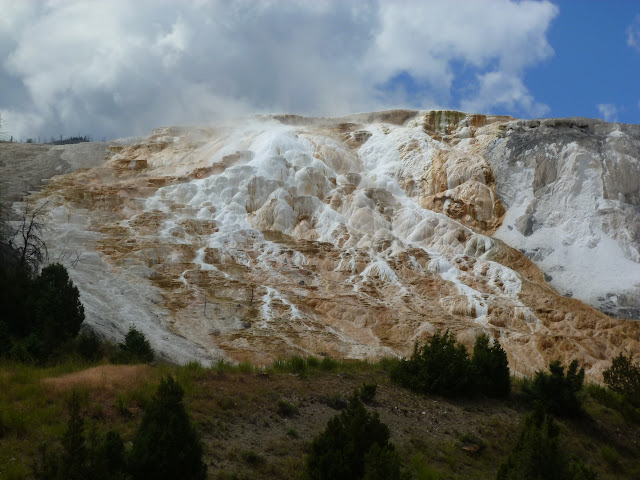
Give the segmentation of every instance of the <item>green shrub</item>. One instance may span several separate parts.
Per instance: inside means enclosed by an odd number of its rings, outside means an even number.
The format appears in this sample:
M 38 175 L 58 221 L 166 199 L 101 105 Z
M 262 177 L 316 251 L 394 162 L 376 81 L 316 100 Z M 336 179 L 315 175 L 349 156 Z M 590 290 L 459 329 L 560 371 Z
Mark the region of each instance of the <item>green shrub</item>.
M 309 356 L 311 357 L 307 357 L 306 361 L 307 365 L 310 369 L 318 369 L 320 365 L 320 361 L 317 357 Z
M 330 357 L 326 356 L 325 355 L 320 362 L 319 368 L 324 371 L 332 371 L 338 368 L 338 362 Z
M 266 460 L 263 456 L 256 452 L 252 450 L 246 450 L 248 451 L 243 451 L 240 455 L 244 462 L 254 467 L 264 464 Z
M 368 383 L 364 382 L 360 388 L 355 392 L 364 403 L 368 403 L 372 402 L 376 394 L 377 390 L 377 383 Z
M 631 362 L 631 356 L 627 357 L 622 354 L 613 359 L 611 367 L 603 372 L 604 380 L 608 387 L 626 397 L 633 406 L 640 407 L 640 366 L 636 365 Z
M 545 412 L 564 417 L 579 416 L 582 412 L 581 399 L 577 396 L 582 388 L 584 380 L 584 368 L 579 369 L 577 360 L 572 361 L 565 375 L 563 365 L 557 360 L 550 363 L 549 368 L 549 373 L 538 371 L 533 381 L 525 382 L 523 389 L 524 397 L 530 402 L 541 407 Z
M 485 333 L 476 339 L 471 364 L 471 373 L 476 391 L 487 396 L 504 398 L 509 395 L 511 388 L 511 380 L 507 356 L 497 340 L 494 340 L 492 347 L 489 343 L 489 338 Z
M 342 410 L 346 408 L 348 404 L 347 400 L 345 398 L 341 393 L 335 393 L 329 397 L 325 398 L 325 404 L 331 408 L 335 410 Z
M 279 415 L 283 417 L 288 417 L 292 416 L 297 415 L 299 411 L 297 406 L 290 403 L 280 398 L 277 402 L 277 410 Z
M 198 436 L 189 418 L 182 401 L 184 393 L 183 388 L 169 375 L 161 381 L 156 394 L 146 409 L 140 425 L 136 432 L 130 457 L 130 471 L 134 479 L 165 480 L 178 478 L 185 479 L 205 479 L 207 469 L 202 460 L 202 447 Z
M 497 480 L 535 480 L 539 479 L 552 480 L 568 480 L 567 471 L 567 463 L 559 447 L 559 427 L 552 417 L 545 414 L 542 409 L 538 408 L 525 419 L 524 425 L 517 442 L 506 462 L 500 466 L 497 476 Z
M 381 478 L 391 480 L 400 479 L 399 459 L 394 446 L 389 441 L 390 433 L 388 427 L 379 420 L 378 414 L 368 412 L 357 395 L 353 395 L 350 399 L 347 408 L 341 413 L 330 419 L 324 431 L 313 440 L 305 465 L 304 476 L 310 480 L 352 480 L 366 478 L 371 480 Z
M 413 353 L 409 360 L 402 360 L 392 372 L 392 379 L 398 382 L 405 387 L 421 393 L 432 393 L 451 397 L 469 394 L 471 390 L 470 361 L 465 347 L 456 341 L 454 334 L 448 330 L 443 333 L 437 331 L 430 340 L 421 347 L 415 344 Z

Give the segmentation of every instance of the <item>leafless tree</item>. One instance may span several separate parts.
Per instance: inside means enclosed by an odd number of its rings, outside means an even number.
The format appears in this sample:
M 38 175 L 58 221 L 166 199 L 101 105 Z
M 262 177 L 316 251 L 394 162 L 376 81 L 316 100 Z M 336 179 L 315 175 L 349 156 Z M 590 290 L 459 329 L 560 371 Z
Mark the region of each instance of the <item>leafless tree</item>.
M 46 202 L 34 208 L 30 208 L 25 200 L 25 209 L 20 222 L 9 240 L 9 245 L 17 254 L 19 266 L 28 268 L 33 272 L 37 272 L 41 264 L 48 260 L 48 252 L 47 247 L 42 237 L 47 229 L 42 219 L 45 207 L 48 206 Z

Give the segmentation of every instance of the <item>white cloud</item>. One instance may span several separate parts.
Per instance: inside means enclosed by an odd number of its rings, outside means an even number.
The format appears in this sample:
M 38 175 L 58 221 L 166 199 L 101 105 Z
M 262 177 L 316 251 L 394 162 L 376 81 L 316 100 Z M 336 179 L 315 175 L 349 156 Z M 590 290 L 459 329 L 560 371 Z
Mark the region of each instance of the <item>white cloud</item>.
M 478 76 L 478 82 L 479 86 L 475 98 L 463 100 L 461 107 L 462 111 L 475 112 L 490 112 L 492 108 L 499 106 L 504 108 L 508 111 L 514 112 L 521 111 L 529 112 L 533 117 L 540 117 L 548 113 L 550 109 L 547 105 L 536 102 L 525 86 L 520 76 L 508 72 L 492 71 Z
M 610 122 L 618 122 L 618 108 L 615 104 L 607 103 L 603 104 L 599 104 L 596 106 L 600 114 L 605 121 Z
M 640 15 L 636 15 L 633 21 L 626 30 L 627 38 L 627 45 L 640 51 Z
M 0 84 L 10 86 L 11 94 L 0 96 L 0 108 L 7 128 L 16 136 L 91 134 L 95 137 L 141 134 L 160 124 L 208 123 L 223 115 L 271 111 L 328 115 L 399 106 L 429 108 L 437 104 L 462 105 L 485 112 L 498 107 L 534 116 L 544 113 L 546 107 L 536 102 L 523 82 L 524 72 L 553 54 L 545 34 L 558 9 L 548 2 L 496 0 L 460 0 L 454 8 L 446 1 L 374 1 L 349 3 L 337 1 L 232 2 L 224 0 L 190 2 L 141 0 L 51 1 L 46 3 L 0 0 Z M 457 75 L 454 64 L 464 64 L 473 70 L 472 82 L 464 99 L 455 98 L 452 87 Z M 396 85 L 381 89 L 400 73 L 407 73 L 423 88 L 417 93 L 408 93 Z

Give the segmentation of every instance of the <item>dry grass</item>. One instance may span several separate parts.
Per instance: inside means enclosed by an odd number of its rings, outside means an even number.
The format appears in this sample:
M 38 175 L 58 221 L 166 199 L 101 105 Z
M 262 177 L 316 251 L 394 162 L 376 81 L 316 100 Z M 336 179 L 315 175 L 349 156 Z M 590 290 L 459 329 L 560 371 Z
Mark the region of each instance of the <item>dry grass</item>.
M 148 365 L 102 365 L 98 366 L 60 376 L 43 378 L 42 382 L 60 391 L 68 390 L 80 386 L 84 386 L 93 388 L 97 388 L 108 391 L 112 391 L 131 388 L 140 383 L 142 379 L 147 379 L 151 376 L 153 369 Z

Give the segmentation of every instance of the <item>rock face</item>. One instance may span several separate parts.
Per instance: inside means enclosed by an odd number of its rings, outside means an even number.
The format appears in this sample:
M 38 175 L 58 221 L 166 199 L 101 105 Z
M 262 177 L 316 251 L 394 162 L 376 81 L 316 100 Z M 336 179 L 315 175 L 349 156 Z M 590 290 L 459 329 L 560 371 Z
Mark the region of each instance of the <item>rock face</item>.
M 550 359 L 581 359 L 594 379 L 621 350 L 640 356 L 640 323 L 612 318 L 597 310 L 640 319 L 640 190 L 640 128 L 581 119 L 529 121 L 460 113 L 399 110 L 328 119 L 286 115 L 255 118 L 229 125 L 207 128 L 161 128 L 148 137 L 92 147 L 91 167 L 50 178 L 43 189 L 29 197 L 30 204 L 47 201 L 51 258 L 65 263 L 81 292 L 89 322 L 106 335 L 119 340 L 131 324 L 142 330 L 165 356 L 176 361 L 228 359 L 261 362 L 296 353 L 359 358 L 404 355 L 438 329 L 451 328 L 469 347 L 482 331 L 502 341 L 514 372 L 527 374 L 544 367 Z
M 521 250 L 543 270 L 552 286 L 564 295 L 576 297 L 613 316 L 640 319 L 640 126 L 612 124 L 586 119 L 555 119 L 538 121 L 513 121 L 500 126 L 505 134 L 488 146 L 485 155 L 497 178 L 498 194 L 508 211 L 502 226 L 496 233 L 496 237 Z

